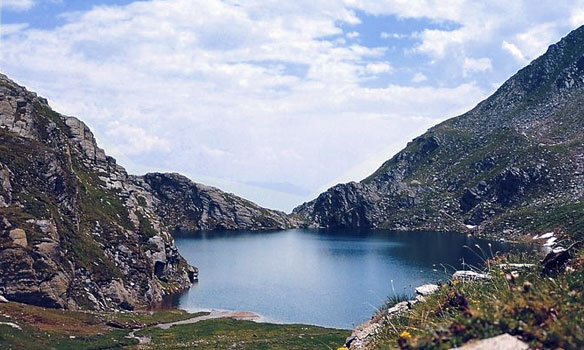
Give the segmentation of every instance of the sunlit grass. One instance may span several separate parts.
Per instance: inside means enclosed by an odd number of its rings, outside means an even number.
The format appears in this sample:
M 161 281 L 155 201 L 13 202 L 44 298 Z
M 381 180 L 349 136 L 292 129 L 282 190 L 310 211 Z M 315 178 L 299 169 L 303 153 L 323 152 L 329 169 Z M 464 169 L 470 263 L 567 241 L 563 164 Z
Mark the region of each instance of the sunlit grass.
M 422 349 L 448 349 L 463 344 L 472 339 L 480 339 L 507 333 L 516 336 L 530 344 L 533 348 L 550 349 L 561 348 L 567 350 L 584 348 L 584 259 L 584 255 L 581 251 L 567 271 L 552 279 L 542 274 L 538 265 L 538 257 L 534 254 L 514 254 L 487 260 L 485 271 L 492 276 L 492 280 L 484 282 L 450 281 L 436 294 L 427 298 L 427 302 L 416 304 L 410 312 L 394 316 L 385 328 L 379 340 L 378 349 L 397 349 L 401 348 Z M 537 268 L 514 274 L 504 271 L 497 266 L 502 263 L 535 263 Z M 488 256 L 489 252 L 482 252 Z

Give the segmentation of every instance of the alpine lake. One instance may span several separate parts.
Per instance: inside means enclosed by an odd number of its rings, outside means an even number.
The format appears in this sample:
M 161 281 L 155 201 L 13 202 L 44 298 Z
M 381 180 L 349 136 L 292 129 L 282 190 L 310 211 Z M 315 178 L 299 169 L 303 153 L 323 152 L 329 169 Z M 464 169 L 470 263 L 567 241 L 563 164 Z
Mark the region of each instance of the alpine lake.
M 169 298 L 168 303 L 191 312 L 215 310 L 248 311 L 259 314 L 266 322 L 309 324 L 337 328 L 350 329 L 368 319 L 392 296 L 415 296 L 415 288 L 423 284 L 447 281 L 455 270 L 481 268 L 486 258 L 516 248 L 510 244 L 476 238 L 466 234 L 427 232 L 397 232 L 378 230 L 327 230 L 293 229 L 272 232 L 243 231 L 233 232 L 183 232 L 174 234 L 177 247 L 189 263 L 200 268 L 199 281 L 186 292 Z

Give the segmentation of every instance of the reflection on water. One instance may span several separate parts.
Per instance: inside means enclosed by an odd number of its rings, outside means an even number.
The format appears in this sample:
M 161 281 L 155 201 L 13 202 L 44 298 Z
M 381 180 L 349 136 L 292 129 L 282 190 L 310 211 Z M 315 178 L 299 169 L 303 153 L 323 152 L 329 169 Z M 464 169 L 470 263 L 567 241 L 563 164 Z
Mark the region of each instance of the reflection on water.
M 257 312 L 275 321 L 315 324 L 334 327 L 349 328 L 369 318 L 391 293 L 413 294 L 414 288 L 428 282 L 447 279 L 455 269 L 471 266 L 481 266 L 483 258 L 510 249 L 506 244 L 478 239 L 466 235 L 450 233 L 416 233 L 380 231 L 330 230 L 324 231 L 297 229 L 263 233 L 253 232 L 200 232 L 175 235 L 177 245 L 182 255 L 192 264 L 200 268 L 199 282 L 188 291 L 169 300 L 190 311 L 213 308 Z M 482 248 L 482 252 L 476 247 L 477 243 Z

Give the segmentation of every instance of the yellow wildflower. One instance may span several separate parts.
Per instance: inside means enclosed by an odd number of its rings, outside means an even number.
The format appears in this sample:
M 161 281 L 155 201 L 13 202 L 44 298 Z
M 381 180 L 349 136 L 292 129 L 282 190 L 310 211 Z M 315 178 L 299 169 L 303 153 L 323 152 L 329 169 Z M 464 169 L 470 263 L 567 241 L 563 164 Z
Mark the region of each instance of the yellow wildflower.
M 338 350 L 348 350 L 348 348 L 344 346 L 342 346 L 337 349 Z
M 411 334 L 407 331 L 403 331 L 400 335 L 400 339 L 401 338 L 408 340 L 412 338 Z

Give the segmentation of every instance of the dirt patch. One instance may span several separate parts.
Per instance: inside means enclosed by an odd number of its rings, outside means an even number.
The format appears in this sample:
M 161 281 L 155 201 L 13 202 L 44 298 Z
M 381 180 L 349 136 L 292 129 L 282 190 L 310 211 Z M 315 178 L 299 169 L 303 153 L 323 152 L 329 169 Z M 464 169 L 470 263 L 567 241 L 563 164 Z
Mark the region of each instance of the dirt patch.
M 95 335 L 100 333 L 104 333 L 107 329 L 101 320 L 89 313 L 68 311 L 49 309 L 27 305 L 14 303 L 9 303 L 5 304 L 0 304 L 0 313 L 4 315 L 9 316 L 12 320 L 25 323 L 42 331 L 68 334 L 85 335 Z

